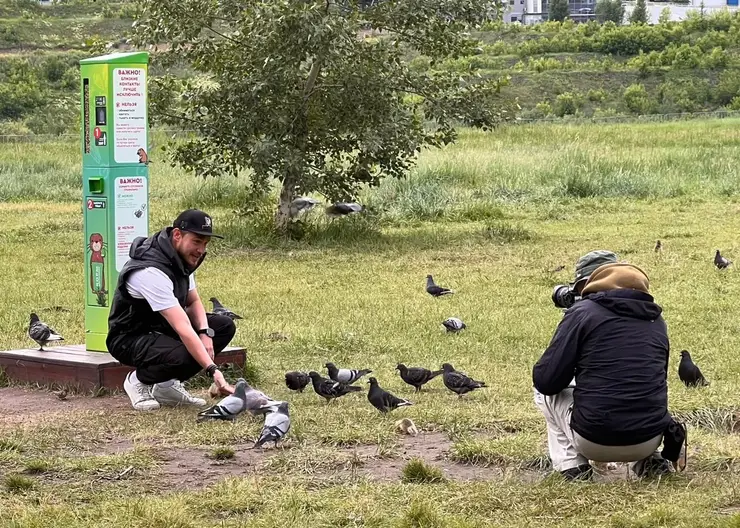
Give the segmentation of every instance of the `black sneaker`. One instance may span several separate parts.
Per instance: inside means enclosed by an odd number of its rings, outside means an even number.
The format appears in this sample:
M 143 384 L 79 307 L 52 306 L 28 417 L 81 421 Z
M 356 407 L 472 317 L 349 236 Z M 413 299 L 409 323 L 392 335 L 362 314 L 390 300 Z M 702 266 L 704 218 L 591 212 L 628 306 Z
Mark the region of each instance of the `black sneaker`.
M 582 464 L 578 466 L 560 472 L 565 479 L 569 481 L 583 481 L 592 480 L 593 476 L 593 467 L 589 464 Z

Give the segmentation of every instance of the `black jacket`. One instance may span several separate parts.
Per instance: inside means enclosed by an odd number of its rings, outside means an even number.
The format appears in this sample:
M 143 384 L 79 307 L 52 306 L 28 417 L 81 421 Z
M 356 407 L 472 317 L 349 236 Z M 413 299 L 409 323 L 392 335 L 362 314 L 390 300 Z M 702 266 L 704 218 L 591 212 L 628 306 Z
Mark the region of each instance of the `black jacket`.
M 669 341 L 661 307 L 654 303 L 651 295 L 632 289 L 613 289 L 587 295 L 566 312 L 545 352 L 533 368 L 533 380 L 535 388 L 544 395 L 554 395 L 564 390 L 575 376 L 574 405 L 571 420 L 572 429 L 588 440 L 601 445 L 631 445 L 646 441 L 662 433 L 672 419 L 668 411 L 667 380 Z
M 140 237 L 134 240 L 129 251 L 130 258 L 123 267 L 119 275 L 108 320 L 109 327 L 106 343 L 109 352 L 115 359 L 117 346 L 122 338 L 140 336 L 157 332 L 172 335 L 174 331 L 166 320 L 160 313 L 152 311 L 146 299 L 135 299 L 129 295 L 126 286 L 127 277 L 131 272 L 148 267 L 153 267 L 163 272 L 172 280 L 174 287 L 174 294 L 181 306 L 185 309 L 189 286 L 189 276 L 202 263 L 205 254 L 194 269 L 189 269 L 179 256 L 171 244 L 170 235 L 172 228 L 166 228 L 148 238 Z

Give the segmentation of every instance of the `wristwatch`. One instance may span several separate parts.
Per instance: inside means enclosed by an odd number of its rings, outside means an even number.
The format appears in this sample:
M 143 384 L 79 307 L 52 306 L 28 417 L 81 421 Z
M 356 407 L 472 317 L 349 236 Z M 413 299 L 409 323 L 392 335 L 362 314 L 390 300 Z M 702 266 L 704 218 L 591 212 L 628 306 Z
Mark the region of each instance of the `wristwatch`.
M 206 329 L 200 329 L 195 332 L 199 335 L 204 334 L 211 338 L 215 337 L 215 333 L 213 329 L 209 328 L 204 328 Z

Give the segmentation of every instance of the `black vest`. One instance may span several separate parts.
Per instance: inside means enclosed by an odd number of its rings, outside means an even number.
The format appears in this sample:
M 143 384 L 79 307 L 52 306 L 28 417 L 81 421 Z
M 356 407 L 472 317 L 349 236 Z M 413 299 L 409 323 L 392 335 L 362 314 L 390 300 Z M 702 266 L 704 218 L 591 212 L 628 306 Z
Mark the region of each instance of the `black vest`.
M 165 273 L 174 284 L 174 294 L 181 306 L 185 309 L 189 286 L 189 276 L 196 269 L 190 270 L 181 259 L 171 244 L 170 235 L 172 228 L 168 227 L 148 238 L 139 237 L 132 243 L 129 253 L 130 258 L 123 267 L 119 275 L 108 320 L 108 334 L 106 340 L 106 345 L 110 353 L 122 337 L 131 337 L 156 332 L 175 336 L 174 330 L 160 313 L 153 311 L 145 299 L 135 299 L 127 292 L 126 279 L 131 272 L 148 267 L 153 267 Z M 202 258 L 196 268 L 203 262 Z

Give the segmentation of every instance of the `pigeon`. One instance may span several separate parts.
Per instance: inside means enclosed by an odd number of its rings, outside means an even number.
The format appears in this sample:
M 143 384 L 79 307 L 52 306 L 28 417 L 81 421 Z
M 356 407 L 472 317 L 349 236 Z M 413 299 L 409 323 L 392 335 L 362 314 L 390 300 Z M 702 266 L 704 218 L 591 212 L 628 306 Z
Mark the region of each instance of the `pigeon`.
M 717 268 L 721 270 L 726 268 L 733 263 L 729 260 L 721 255 L 719 249 L 717 249 L 714 259 L 714 263 Z
M 326 399 L 328 403 L 331 399 L 338 398 L 351 392 L 362 391 L 361 387 L 350 385 L 329 379 L 323 378 L 319 373 L 312 371 L 308 373 L 311 379 L 314 390 L 318 395 Z
M 285 382 L 287 387 L 291 390 L 297 391 L 302 393 L 306 386 L 311 380 L 306 373 L 295 371 L 285 373 Z
M 269 411 L 265 416 L 264 425 L 259 438 L 254 444 L 254 448 L 261 448 L 266 442 L 274 442 L 276 447 L 279 441 L 284 438 L 290 429 L 291 423 L 289 415 L 289 407 L 287 402 L 276 402 L 266 407 Z
M 654 249 L 655 252 L 657 253 L 662 251 L 662 242 L 658 239 L 656 242 Z
M 443 370 L 431 371 L 428 369 L 420 367 L 407 367 L 400 362 L 395 369 L 398 370 L 403 381 L 410 385 L 415 387 L 415 392 L 421 392 L 422 386 L 437 376 L 443 373 Z
M 66 400 L 68 393 L 68 388 L 64 388 L 59 391 L 54 393 L 57 398 L 62 401 Z
M 365 207 L 357 203 L 340 202 L 336 202 L 328 207 L 327 207 L 325 211 L 328 216 L 333 217 L 343 216 L 363 211 Z
M 43 346 L 55 341 L 62 341 L 65 339 L 48 325 L 40 320 L 36 313 L 31 313 L 28 334 L 36 343 L 40 345 L 39 351 L 44 351 Z
M 330 379 L 347 384 L 351 384 L 366 375 L 372 373 L 372 370 L 368 369 L 357 370 L 345 369 L 338 369 L 333 363 L 329 362 L 324 365 L 328 372 Z
M 435 284 L 431 274 L 427 275 L 426 292 L 435 297 L 437 297 L 450 294 L 454 294 L 454 291 L 447 288 L 441 287 Z
M 447 332 L 458 332 L 461 330 L 467 328 L 464 322 L 458 318 L 454 317 L 451 317 L 442 322 L 442 326 L 443 325 Z
M 395 423 L 396 429 L 404 433 L 409 435 L 414 436 L 418 435 L 418 430 L 414 423 L 411 419 L 407 418 L 403 418 Z
M 246 410 L 253 416 L 262 415 L 269 411 L 268 405 L 274 405 L 276 401 L 259 390 L 252 387 L 245 380 L 246 388 L 245 392 Z
M 368 400 L 375 408 L 384 413 L 400 407 L 413 405 L 413 403 L 407 400 L 396 397 L 396 396 L 380 387 L 376 378 L 375 377 L 371 377 L 367 380 L 370 385 L 367 396 Z
M 233 320 L 240 319 L 244 319 L 238 315 L 228 308 L 224 307 L 217 298 L 213 297 L 209 298 L 213 305 L 213 309 L 212 313 L 218 315 L 224 315 L 228 317 Z
M 290 216 L 295 217 L 305 212 L 308 212 L 321 202 L 315 199 L 306 197 L 298 197 L 293 200 L 290 204 Z
M 691 356 L 687 350 L 681 350 L 681 358 L 678 369 L 678 374 L 681 381 L 688 387 L 705 386 L 709 385 L 709 383 L 704 377 L 699 368 L 692 360 Z
M 235 420 L 237 416 L 247 409 L 246 393 L 248 385 L 245 379 L 239 378 L 235 385 L 235 389 L 233 394 L 227 396 L 214 405 L 198 413 L 197 423 L 207 420 Z
M 448 389 L 458 394 L 459 397 L 476 389 L 486 387 L 485 382 L 475 380 L 460 372 L 457 372 L 451 364 L 446 363 L 442 365 L 443 372 L 443 382 Z

